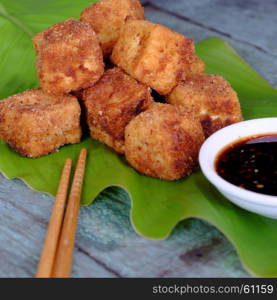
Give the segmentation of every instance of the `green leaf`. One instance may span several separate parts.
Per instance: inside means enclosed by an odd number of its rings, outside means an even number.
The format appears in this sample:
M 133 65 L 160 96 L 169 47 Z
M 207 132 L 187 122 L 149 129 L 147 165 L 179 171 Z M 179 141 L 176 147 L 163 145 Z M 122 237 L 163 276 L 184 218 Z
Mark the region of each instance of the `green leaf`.
M 118 155 L 102 144 L 87 138 L 77 145 L 65 146 L 59 152 L 37 159 L 23 158 L 11 150 L 4 141 L 0 141 L 0 169 L 7 178 L 20 178 L 34 189 L 55 195 L 60 175 L 65 158 L 73 158 L 75 163 L 81 147 L 87 147 L 89 151 L 88 162 L 86 173 L 82 201 L 84 205 L 90 204 L 102 190 L 109 186 L 118 186 L 123 188 L 129 193 L 131 200 L 131 218 L 134 229 L 140 234 L 148 238 L 157 239 L 163 239 L 167 237 L 178 222 L 183 219 L 193 217 L 204 219 L 218 227 L 230 240 L 234 244 L 243 263 L 250 272 L 260 276 L 277 276 L 277 220 L 270 219 L 242 210 L 224 198 L 209 184 L 200 171 L 196 171 L 191 177 L 175 182 L 167 182 L 140 175 L 128 165 L 123 157 Z M 1 0 L 0 9 L 0 36 L 1 42 L 0 53 L 1 57 L 0 66 L 0 72 L 2 76 L 0 84 L 0 98 L 10 95 L 38 85 L 35 75 L 34 54 L 30 38 L 33 34 L 55 23 L 70 17 L 77 17 L 82 9 L 92 1 L 56 0 Z M 246 119 L 275 116 L 277 111 L 277 91 L 272 87 L 252 69 L 222 40 L 215 38 L 203 41 L 197 45 L 197 51 L 200 57 L 206 62 L 208 72 L 220 74 L 230 81 L 234 89 L 238 92 L 241 102 L 244 115 Z

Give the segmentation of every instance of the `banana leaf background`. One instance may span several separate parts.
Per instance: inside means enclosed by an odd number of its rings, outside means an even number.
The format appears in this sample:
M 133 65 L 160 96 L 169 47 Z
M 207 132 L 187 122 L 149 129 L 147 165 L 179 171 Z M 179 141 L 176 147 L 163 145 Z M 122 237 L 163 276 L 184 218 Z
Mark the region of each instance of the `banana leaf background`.
M 258 276 L 277 276 L 277 220 L 270 219 L 248 212 L 237 207 L 224 198 L 209 184 L 200 171 L 196 171 L 191 177 L 175 182 L 167 182 L 150 178 L 140 175 L 129 166 L 123 157 L 118 155 L 105 146 L 86 137 L 80 144 L 63 147 L 59 152 L 37 159 L 30 159 L 21 157 L 10 149 L 5 142 L 0 140 L 0 170 L 7 178 L 21 178 L 33 189 L 54 195 L 57 187 L 60 175 L 65 158 L 72 157 L 75 162 L 81 148 L 86 146 L 89 150 L 89 154 L 82 201 L 82 205 L 89 205 L 104 188 L 111 186 L 117 186 L 126 190 L 131 197 L 131 219 L 134 229 L 142 236 L 153 239 L 163 239 L 167 237 L 179 221 L 186 218 L 195 217 L 206 220 L 218 227 L 234 245 L 245 267 L 252 273 Z M 32 45 L 31 38 L 34 34 L 56 23 L 71 17 L 79 18 L 80 11 L 94 1 L 85 0 L 0 0 L 0 71 L 1 75 L 0 88 L 0 99 L 27 89 L 38 86 L 35 68 L 35 56 Z M 239 95 L 245 119 L 277 116 L 277 90 L 272 87 L 236 54 L 224 41 L 217 38 L 212 38 L 197 44 L 197 53 L 205 62 L 207 66 L 207 72 L 220 74 L 228 80 Z

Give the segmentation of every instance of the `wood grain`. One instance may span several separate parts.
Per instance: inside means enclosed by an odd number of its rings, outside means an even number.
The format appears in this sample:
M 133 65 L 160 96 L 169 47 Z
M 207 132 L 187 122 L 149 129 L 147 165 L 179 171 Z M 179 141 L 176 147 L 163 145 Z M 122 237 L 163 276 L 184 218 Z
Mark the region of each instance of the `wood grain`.
M 208 0 L 186 1 L 151 0 L 148 2 L 165 11 L 181 16 L 186 20 L 190 20 L 191 22 L 200 24 L 205 29 L 209 29 L 216 33 L 220 32 L 227 36 L 245 43 L 245 45 L 252 46 L 270 55 L 277 56 L 276 38 L 277 32 L 276 22 L 277 0 L 271 0 L 264 1 L 254 0 Z

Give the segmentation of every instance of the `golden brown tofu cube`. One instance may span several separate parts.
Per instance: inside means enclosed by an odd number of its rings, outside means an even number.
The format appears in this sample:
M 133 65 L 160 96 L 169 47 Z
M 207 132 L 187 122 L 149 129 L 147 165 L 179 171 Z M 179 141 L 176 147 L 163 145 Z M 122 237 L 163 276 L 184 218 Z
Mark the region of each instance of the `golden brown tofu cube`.
M 204 137 L 201 125 L 198 119 L 194 117 L 193 113 L 180 106 L 180 107 L 167 104 L 158 103 L 154 103 L 150 108 L 133 119 L 127 126 L 125 132 L 125 151 L 126 157 L 131 166 L 141 173 L 150 176 L 166 180 L 176 180 L 188 175 L 193 171 L 198 162 L 198 154 L 200 147 L 204 140 Z
M 144 10 L 140 3 L 140 1 L 136 0 L 101 0 L 86 8 L 81 14 L 81 21 L 84 21 L 90 24 L 96 33 L 104 54 L 106 56 L 111 53 L 114 46 L 119 37 L 120 31 L 125 22 L 126 18 L 140 19 L 144 19 Z
M 88 124 L 90 129 L 91 137 L 104 143 L 113 148 L 120 153 L 124 153 L 124 133 L 126 125 L 130 122 L 131 119 L 149 107 L 153 101 L 151 97 L 149 88 L 135 80 L 118 68 L 114 68 L 105 72 L 102 78 L 92 87 L 84 91 L 83 95 L 83 99 L 86 110 Z
M 123 27 L 119 38 L 113 50 L 111 58 L 112 62 L 122 68 L 133 77 L 157 91 L 159 93 L 164 95 L 169 93 L 177 85 L 179 81 L 185 78 L 191 71 L 192 65 L 197 59 L 195 54 L 194 43 L 191 39 L 180 34 L 172 31 L 166 27 L 146 21 L 131 20 L 127 20 Z
M 13 149 L 22 155 L 33 158 L 42 156 L 55 151 L 62 145 L 69 144 L 78 143 L 81 137 L 80 118 L 80 107 L 76 98 L 68 95 L 62 96 L 55 96 L 44 93 L 41 89 L 33 89 L 10 97 L 4 100 L 0 101 L 0 137 L 6 141 Z
M 89 24 L 72 19 L 70 19 L 54 25 L 33 37 L 33 41 L 37 54 L 37 63 L 38 75 L 41 86 L 45 92 L 56 94 L 64 94 L 73 91 L 77 91 L 83 88 L 87 88 L 93 85 L 102 75 L 104 71 L 103 55 L 95 33 Z
M 214 132 L 226 126 L 240 121 L 243 119 L 241 113 L 239 100 L 236 93 L 225 79 L 219 75 L 203 74 L 197 74 L 192 76 L 184 82 L 178 84 L 167 98 L 167 102 L 171 104 L 182 105 L 188 108 L 194 108 L 197 116 L 199 117 L 206 137 L 210 136 Z

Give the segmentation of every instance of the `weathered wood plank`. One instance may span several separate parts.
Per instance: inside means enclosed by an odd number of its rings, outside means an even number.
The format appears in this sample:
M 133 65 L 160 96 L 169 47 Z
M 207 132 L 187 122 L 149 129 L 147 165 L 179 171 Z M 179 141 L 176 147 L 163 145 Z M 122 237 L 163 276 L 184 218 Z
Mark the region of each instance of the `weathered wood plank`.
M 276 42 L 277 30 L 276 24 L 277 18 L 276 14 L 277 8 L 277 0 L 271 0 L 264 1 L 254 0 L 249 0 L 245 1 L 241 0 L 233 0 L 229 1 L 223 0 L 206 0 L 184 1 L 152 0 L 148 2 L 162 9 L 173 13 L 192 21 L 192 22 L 201 24 L 203 28 L 209 29 L 215 32 L 222 32 L 234 38 L 256 46 L 261 49 L 276 56 L 277 54 L 277 40 Z
M 85 248 L 92 256 L 96 256 L 99 259 L 106 265 L 110 266 L 119 273 L 122 277 L 135 277 L 139 276 L 154 277 L 168 277 L 172 276 L 176 277 L 197 276 L 247 276 L 246 272 L 242 270 L 241 266 L 238 261 L 233 248 L 227 240 L 214 228 L 200 221 L 195 220 L 182 222 L 175 230 L 169 239 L 162 241 L 150 241 L 136 235 L 131 228 L 129 220 L 129 211 L 127 206 L 123 202 L 114 204 L 114 200 L 112 195 L 106 197 L 96 202 L 93 206 L 83 209 L 81 213 L 82 221 L 79 228 L 78 237 L 78 245 Z M 96 224 L 102 218 L 106 221 L 101 223 L 101 229 Z M 91 229 L 94 225 L 97 230 Z
M 225 35 L 219 33 L 195 24 L 164 12 L 150 5 L 147 6 L 146 13 L 146 17 L 154 22 L 161 23 L 167 26 L 192 38 L 196 41 L 200 41 L 207 38 L 212 37 L 218 37 L 222 38 L 228 42 L 239 54 L 242 57 L 258 72 L 267 80 L 273 85 L 277 87 L 277 58 L 267 54 L 253 46 L 251 46 L 242 42 L 235 41 L 234 39 L 226 37 Z M 177 2 L 188 3 L 185 1 L 175 1 Z
M 240 264 L 233 248 L 227 240 L 213 227 L 203 222 L 196 220 L 181 222 L 168 240 L 162 241 L 149 241 L 137 235 L 132 229 L 129 218 L 130 204 L 126 194 L 122 192 L 116 196 L 111 190 L 102 195 L 92 206 L 81 207 L 74 260 L 73 277 L 152 277 L 221 276 L 225 277 L 236 276 L 248 276 Z M 0 225 L 1 229 L 0 240 L 0 277 L 32 277 L 35 272 L 53 201 L 52 197 L 31 190 L 18 180 L 8 180 L 0 175 Z
M 1 176 L 0 179 L 0 271 L 0 277 L 32 277 L 34 276 L 49 218 L 53 199 L 41 193 L 35 192 L 26 187 L 21 181 L 17 180 L 9 181 Z M 93 277 L 114 277 L 114 274 L 110 272 L 98 263 L 92 260 L 80 250 L 76 249 L 75 254 L 74 267 L 74 271 L 73 275 L 77 277 L 84 277 L 88 276 Z

